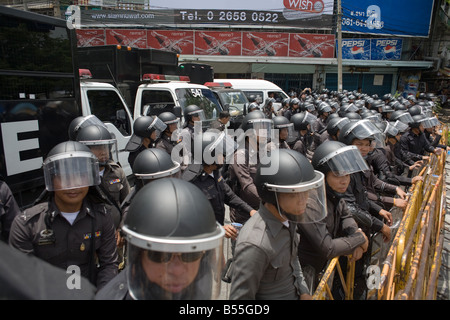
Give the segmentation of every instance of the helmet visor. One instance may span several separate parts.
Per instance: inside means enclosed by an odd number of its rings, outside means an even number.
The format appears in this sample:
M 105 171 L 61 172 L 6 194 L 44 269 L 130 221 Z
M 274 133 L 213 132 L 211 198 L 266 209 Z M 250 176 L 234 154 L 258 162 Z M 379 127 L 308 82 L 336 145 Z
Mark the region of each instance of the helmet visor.
M 204 110 L 200 109 L 202 110 L 197 110 L 189 113 L 187 114 L 191 116 L 192 117 L 196 117 L 200 119 L 193 120 L 194 122 L 197 121 L 205 121 L 206 119 L 205 115 Z
M 65 190 L 91 186 L 100 184 L 99 167 L 97 158 L 94 154 L 86 152 L 75 152 L 73 153 L 59 154 L 55 156 L 47 158 L 44 162 L 43 167 L 46 189 L 49 191 Z
M 130 294 L 136 300 L 208 300 L 218 298 L 220 292 L 222 260 L 222 243 L 218 247 L 207 250 L 184 252 L 178 252 L 147 250 L 128 243 L 128 260 L 129 265 L 126 276 L 128 281 Z
M 356 172 L 365 171 L 369 170 L 368 164 L 364 159 L 356 146 L 347 146 L 339 149 L 333 152 L 321 159 L 318 164 L 319 166 L 326 163 L 330 169 L 335 175 L 340 176 L 351 174 Z
M 155 116 L 153 121 L 148 128 L 147 131 L 151 131 L 151 129 L 153 129 L 157 132 L 156 133 L 157 138 L 159 138 L 161 134 L 167 127 L 167 125 L 157 117 Z
M 394 128 L 395 126 L 399 131 L 401 133 L 406 132 L 409 128 L 409 126 L 405 123 L 404 123 L 401 121 L 397 120 L 394 124 Z
M 276 129 L 275 131 L 274 129 L 274 135 L 273 139 L 276 140 L 283 140 L 289 143 L 294 141 L 296 140 L 298 135 L 296 133 L 294 129 L 294 124 L 292 123 L 288 123 L 290 124 L 278 125 Z
M 439 120 L 435 117 L 431 117 L 427 120 L 431 121 L 432 125 L 435 126 L 439 126 L 440 124 Z
M 371 121 L 367 120 L 361 120 L 354 123 L 348 130 L 345 134 L 346 135 L 352 132 L 355 137 L 360 140 L 368 139 L 375 140 L 375 144 L 374 147 L 385 147 L 385 140 L 383 134 Z
M 303 182 L 296 185 L 278 185 L 266 184 L 267 190 L 275 192 L 280 215 L 291 222 L 306 224 L 320 221 L 325 218 L 327 214 L 326 195 L 323 172 L 315 171 L 315 178 L 312 180 L 307 182 Z
M 425 118 L 424 120 L 420 121 L 420 124 L 422 124 L 424 128 L 431 128 L 435 126 L 434 121 L 429 118 Z
M 386 129 L 384 130 L 384 134 L 388 137 L 393 137 L 397 136 L 400 132 L 399 129 L 392 124 L 391 123 L 387 123 Z
M 398 116 L 397 120 L 398 120 L 404 123 L 408 124 L 414 122 L 414 121 L 410 113 L 406 112 Z
M 255 133 L 258 137 L 269 138 L 270 138 L 272 133 L 273 124 L 272 120 L 268 119 L 256 119 L 254 120 L 250 120 L 249 123 L 251 123 L 253 128 L 254 131 L 255 129 Z
M 109 140 L 100 140 L 78 141 L 81 143 L 89 147 L 93 154 L 97 156 L 100 165 L 106 164 L 110 160 L 114 160 L 112 161 L 118 162 L 118 156 L 117 139 L 111 139 Z

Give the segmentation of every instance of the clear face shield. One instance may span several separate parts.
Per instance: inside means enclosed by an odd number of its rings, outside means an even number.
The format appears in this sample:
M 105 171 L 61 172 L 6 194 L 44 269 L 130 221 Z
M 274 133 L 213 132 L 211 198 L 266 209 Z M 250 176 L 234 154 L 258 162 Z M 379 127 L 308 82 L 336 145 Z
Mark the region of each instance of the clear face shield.
M 385 130 L 384 131 L 385 136 L 388 137 L 395 137 L 400 133 L 399 129 L 395 127 L 395 126 L 388 122 Z
M 404 123 L 401 121 L 397 120 L 393 125 L 398 129 L 399 133 L 401 133 L 406 132 L 409 128 L 409 126 L 405 123 Z
M 295 223 L 307 224 L 320 221 L 327 216 L 326 193 L 323 173 L 315 170 L 315 178 L 311 181 L 302 183 L 295 185 L 278 185 L 266 184 L 267 191 L 275 191 L 278 211 L 283 218 Z
M 437 118 L 433 116 L 433 117 L 428 118 L 428 119 L 431 123 L 434 126 L 432 127 L 436 126 L 440 126 L 441 123 L 440 122 Z
M 207 119 L 206 118 L 205 115 L 204 110 L 197 110 L 187 114 L 190 115 L 192 120 L 194 123 L 198 121 L 203 122 Z
M 397 121 L 398 120 L 406 124 L 408 124 L 414 122 L 414 121 L 410 113 L 406 112 L 402 114 L 398 117 Z
M 111 139 L 109 140 L 101 140 L 79 141 L 79 142 L 89 147 L 92 152 L 97 158 L 100 166 L 104 166 L 109 160 L 116 162 L 119 160 L 118 154 L 117 139 Z
M 294 129 L 294 124 L 292 123 L 288 123 L 290 124 L 279 125 L 275 128 L 278 130 L 274 130 L 274 135 L 273 139 L 276 141 L 278 140 L 285 141 L 288 143 L 290 143 L 296 140 L 297 136 Z
M 180 120 L 178 118 L 173 120 L 164 122 L 165 123 L 167 127 L 171 134 L 172 133 L 178 131 L 180 128 Z
M 221 229 L 221 233 L 206 239 L 168 239 L 143 237 L 139 235 L 133 236 L 133 232 L 125 228 L 128 238 L 128 267 L 126 276 L 128 281 L 129 291 L 132 297 L 137 300 L 206 300 L 217 299 L 220 293 L 221 275 L 223 260 L 223 240 L 224 232 L 221 225 L 216 226 Z
M 156 139 L 158 139 L 167 127 L 167 125 L 161 120 L 157 117 L 155 116 L 153 121 L 148 128 L 147 131 L 149 131 L 153 129 L 156 131 Z
M 268 119 L 256 119 L 254 120 L 250 120 L 249 123 L 251 123 L 253 127 L 252 130 L 256 137 L 264 139 L 266 142 L 272 136 L 273 122 L 272 120 Z
M 47 191 L 53 191 L 73 189 L 97 185 L 100 184 L 99 167 L 98 160 L 94 154 L 86 152 L 79 151 L 77 152 L 59 154 L 48 158 L 44 161 L 43 165 L 44 177 Z
M 355 124 L 348 129 L 353 133 L 356 138 L 360 140 L 369 139 L 373 140 L 372 147 L 377 148 L 385 147 L 385 139 L 384 135 L 371 121 L 367 120 L 361 120 L 354 123 Z
M 422 124 L 425 129 L 433 128 L 435 126 L 434 122 L 435 123 L 431 118 L 426 118 L 420 122 L 421 126 Z
M 370 170 L 367 163 L 362 156 L 360 152 L 356 146 L 347 146 L 339 149 L 323 158 L 318 164 L 319 166 L 327 163 L 331 171 L 337 176 L 343 176 L 351 174 L 357 172 Z

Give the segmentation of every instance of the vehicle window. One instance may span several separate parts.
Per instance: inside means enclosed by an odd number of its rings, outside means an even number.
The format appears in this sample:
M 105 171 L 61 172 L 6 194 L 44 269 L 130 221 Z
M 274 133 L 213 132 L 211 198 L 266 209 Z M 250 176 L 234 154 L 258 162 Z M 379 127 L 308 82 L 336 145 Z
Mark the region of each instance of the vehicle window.
M 143 115 L 158 115 L 164 112 L 172 112 L 173 114 L 173 109 L 175 105 L 170 91 L 166 90 L 144 90 L 142 94 L 141 103 L 142 109 L 141 111 Z
M 256 98 L 256 102 L 259 104 L 261 104 L 263 102 L 263 98 L 264 96 L 262 91 L 251 91 L 245 90 L 244 93 L 248 99 L 252 96 L 254 96 Z
M 176 89 L 175 92 L 179 101 L 181 107 L 184 111 L 184 108 L 192 104 L 194 104 L 200 107 L 204 110 L 206 120 L 207 119 L 216 119 L 220 112 L 219 104 L 217 100 L 213 94 L 211 90 L 207 89 L 191 88 Z
M 288 98 L 288 97 L 284 92 L 278 91 L 273 91 L 268 93 L 270 97 L 270 93 L 273 93 L 274 94 L 273 97 L 276 101 L 277 102 L 281 103 L 283 99 Z
M 228 104 L 230 106 L 235 107 L 241 111 L 243 111 L 244 106 L 248 101 L 246 97 L 243 93 L 244 92 L 233 92 L 230 91 L 226 92 L 220 92 L 221 99 L 224 101 L 224 104 Z
M 104 122 L 109 122 L 116 126 L 119 131 L 125 136 L 130 135 L 131 133 L 131 127 L 128 115 L 120 98 L 115 91 L 111 90 L 88 90 L 87 93 L 88 98 L 91 109 L 91 113 L 95 115 Z

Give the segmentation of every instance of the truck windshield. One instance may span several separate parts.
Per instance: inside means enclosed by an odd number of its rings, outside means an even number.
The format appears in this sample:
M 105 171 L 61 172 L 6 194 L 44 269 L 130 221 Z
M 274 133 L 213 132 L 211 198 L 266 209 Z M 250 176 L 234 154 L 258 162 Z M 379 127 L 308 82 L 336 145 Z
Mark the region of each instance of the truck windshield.
M 223 101 L 224 105 L 229 105 L 229 107 L 238 109 L 239 112 L 242 113 L 244 108 L 244 106 L 248 101 L 246 97 L 242 91 L 225 91 L 223 92 L 219 92 L 220 100 Z
M 192 104 L 196 105 L 200 107 L 204 110 L 206 120 L 207 119 L 216 119 L 220 112 L 219 103 L 213 95 L 212 91 L 208 89 L 194 88 L 181 88 L 175 90 L 178 100 L 182 109 Z

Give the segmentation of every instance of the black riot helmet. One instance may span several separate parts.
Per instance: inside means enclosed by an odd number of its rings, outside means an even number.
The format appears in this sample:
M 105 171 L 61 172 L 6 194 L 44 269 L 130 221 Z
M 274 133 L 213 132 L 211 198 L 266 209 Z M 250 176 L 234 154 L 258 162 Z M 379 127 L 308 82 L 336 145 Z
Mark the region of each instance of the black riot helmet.
M 350 122 L 350 119 L 344 117 L 344 118 L 339 117 L 335 117 L 331 119 L 330 119 L 327 125 L 326 129 L 329 135 L 337 138 L 338 137 L 338 133 L 344 125 Z
M 133 134 L 130 139 L 125 148 L 128 151 L 134 151 L 138 149 L 142 144 L 144 138 L 149 138 L 152 142 L 156 141 L 161 134 L 168 126 L 160 120 L 157 116 L 140 116 L 134 121 L 133 126 Z M 152 134 L 156 131 L 156 137 L 153 141 Z
M 122 228 L 128 243 L 127 257 L 128 265 L 126 277 L 130 294 L 134 299 L 141 300 L 179 299 L 188 300 L 217 298 L 220 291 L 223 240 L 225 231 L 216 221 L 213 209 L 208 199 L 200 189 L 188 182 L 174 178 L 162 178 L 146 185 L 136 194 L 130 206 Z M 171 274 L 174 268 L 184 271 Z
M 287 119 L 286 117 L 282 116 L 277 116 L 273 118 L 272 118 L 274 129 L 279 130 L 278 133 L 278 138 L 289 143 L 294 141 L 295 140 L 297 135 L 296 134 L 294 130 L 294 124 Z
M 362 119 L 364 120 L 353 121 L 343 126 L 340 132 L 339 137 L 339 141 L 347 145 L 352 145 L 352 142 L 356 139 L 363 140 L 368 139 L 375 142 L 373 147 L 380 147 L 385 146 L 385 139 L 383 135 L 379 129 L 369 120 Z
M 312 158 L 311 163 L 314 169 L 326 174 L 331 170 L 335 175 L 340 176 L 351 174 L 356 172 L 369 170 L 367 163 L 364 159 L 356 146 L 347 145 L 341 142 L 335 141 L 325 141 L 316 149 Z
M 191 104 L 193 105 L 188 105 L 184 110 L 185 125 L 186 124 L 187 124 L 191 121 L 193 116 L 197 116 L 200 118 L 200 122 L 201 121 L 205 120 L 204 112 L 203 109 L 196 105 Z
M 69 125 L 68 131 L 69 139 L 69 140 L 76 141 L 78 131 L 87 126 L 91 125 L 95 125 L 102 126 L 106 128 L 106 125 L 99 119 L 94 115 L 89 115 L 87 116 L 80 116 L 73 119 Z
M 343 117 L 345 117 L 349 119 L 351 121 L 357 121 L 362 119 L 360 114 L 356 112 L 348 112 L 344 114 L 343 113 Z
M 413 121 L 409 123 L 409 127 L 412 128 L 419 128 L 423 121 L 427 119 L 426 118 L 424 115 L 420 114 L 412 116 L 412 119 Z
M 412 117 L 416 115 L 418 115 L 422 113 L 422 109 L 420 105 L 416 105 L 412 106 L 407 110 L 410 114 Z
M 177 124 L 177 128 L 178 126 L 179 120 L 177 116 L 171 112 L 164 112 L 160 114 L 159 113 L 158 118 L 167 126 L 166 130 L 170 130 L 170 125 L 173 124 Z
M 77 141 L 89 147 L 93 153 L 97 156 L 100 166 L 104 166 L 110 160 L 118 161 L 117 141 L 107 129 L 103 126 L 93 125 L 89 125 L 79 130 L 77 136 Z
M 294 130 L 298 132 L 298 131 L 303 130 L 309 130 L 308 125 L 312 125 L 317 119 L 317 117 L 312 114 L 311 113 L 306 111 L 302 111 L 302 112 L 295 114 L 291 116 L 290 120 L 294 125 Z
M 259 195 L 263 203 L 269 203 L 276 207 L 280 216 L 284 219 L 295 222 L 302 223 L 310 223 L 322 220 L 327 215 L 324 181 L 324 175 L 314 169 L 308 159 L 300 153 L 296 151 L 288 149 L 277 149 L 272 151 L 267 161 L 258 165 L 257 171 L 254 181 Z M 295 210 L 290 212 L 285 210 L 284 202 L 288 193 L 292 202 L 293 200 L 297 205 Z
M 273 122 L 271 119 L 267 119 L 262 111 L 256 110 L 247 114 L 244 118 L 241 125 L 241 129 L 245 132 L 248 130 L 254 129 L 256 135 L 260 136 L 271 137 L 273 126 Z
M 75 141 L 67 141 L 57 145 L 51 149 L 43 163 L 43 168 L 45 183 L 47 191 L 64 190 L 92 186 L 100 184 L 99 168 L 98 159 L 87 146 Z
M 170 155 L 163 150 L 156 148 L 148 148 L 139 153 L 134 161 L 132 170 L 134 175 L 136 179 L 136 185 L 141 187 L 147 183 L 147 182 L 162 178 L 169 177 L 174 177 L 180 170 L 180 164 L 172 160 Z
M 393 111 L 390 117 L 389 120 L 394 122 L 396 121 L 400 121 L 406 124 L 408 124 L 413 121 L 411 114 L 406 111 L 402 110 Z
M 317 111 L 318 115 L 323 115 L 324 113 L 328 113 L 332 112 L 332 109 L 330 105 L 326 102 L 321 102 L 317 108 Z

